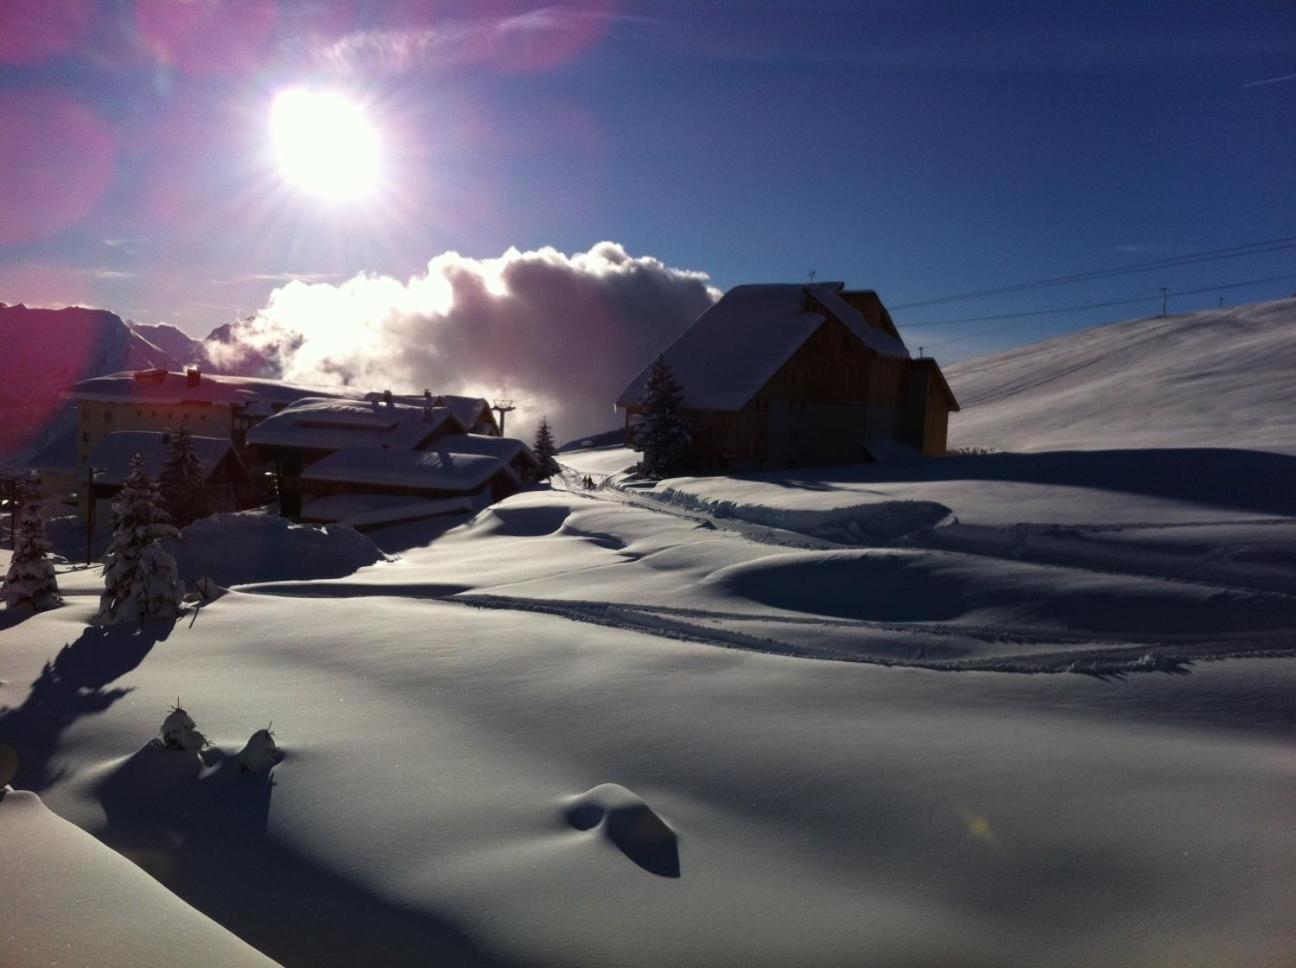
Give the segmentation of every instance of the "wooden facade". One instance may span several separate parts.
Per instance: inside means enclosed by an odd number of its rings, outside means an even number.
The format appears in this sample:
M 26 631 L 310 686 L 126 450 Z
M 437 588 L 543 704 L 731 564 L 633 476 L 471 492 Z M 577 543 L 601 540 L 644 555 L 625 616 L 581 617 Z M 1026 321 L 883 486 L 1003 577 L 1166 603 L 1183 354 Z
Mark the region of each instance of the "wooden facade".
M 823 321 L 744 405 L 734 410 L 685 408 L 683 412 L 695 431 L 688 460 L 693 472 L 743 472 L 867 462 L 874 459 L 869 442 L 890 441 L 934 457 L 946 453 L 948 414 L 959 406 L 934 360 L 879 353 L 825 308 Z M 900 340 L 894 324 L 875 292 L 840 292 L 841 297 L 864 317 L 869 326 Z M 632 403 L 625 408 L 628 436 L 642 407 Z

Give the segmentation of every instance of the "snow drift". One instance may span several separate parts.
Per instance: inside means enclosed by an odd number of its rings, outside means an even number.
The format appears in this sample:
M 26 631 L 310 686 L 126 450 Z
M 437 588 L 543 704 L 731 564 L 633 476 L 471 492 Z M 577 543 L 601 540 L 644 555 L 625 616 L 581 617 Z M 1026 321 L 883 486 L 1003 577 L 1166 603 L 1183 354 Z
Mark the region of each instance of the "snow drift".
M 225 587 L 254 582 L 337 578 L 384 559 L 384 555 L 371 540 L 348 526 L 334 525 L 324 527 L 298 525 L 270 513 L 253 511 L 215 514 L 196 522 L 182 531 L 179 540 L 164 541 L 165 550 L 176 559 L 180 576 L 189 586 L 206 577 Z

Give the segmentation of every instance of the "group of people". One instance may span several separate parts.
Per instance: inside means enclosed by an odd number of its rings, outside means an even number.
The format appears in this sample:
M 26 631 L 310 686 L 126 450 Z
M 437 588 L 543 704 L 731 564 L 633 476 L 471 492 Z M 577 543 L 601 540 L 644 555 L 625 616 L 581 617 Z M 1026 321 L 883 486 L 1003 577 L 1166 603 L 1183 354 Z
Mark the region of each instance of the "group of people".
M 582 487 L 586 490 L 592 490 L 596 489 L 596 485 L 591 476 L 587 474 L 582 478 Z

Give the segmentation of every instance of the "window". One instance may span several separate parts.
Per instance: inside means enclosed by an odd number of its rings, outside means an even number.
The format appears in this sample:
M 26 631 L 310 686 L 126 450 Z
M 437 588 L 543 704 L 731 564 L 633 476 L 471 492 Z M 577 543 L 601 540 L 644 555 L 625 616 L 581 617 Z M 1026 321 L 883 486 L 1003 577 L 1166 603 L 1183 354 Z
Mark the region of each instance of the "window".
M 106 409 L 103 413 L 104 422 L 111 423 L 113 418 L 112 410 Z
M 88 431 L 83 431 L 81 437 L 83 443 L 89 443 L 89 436 Z

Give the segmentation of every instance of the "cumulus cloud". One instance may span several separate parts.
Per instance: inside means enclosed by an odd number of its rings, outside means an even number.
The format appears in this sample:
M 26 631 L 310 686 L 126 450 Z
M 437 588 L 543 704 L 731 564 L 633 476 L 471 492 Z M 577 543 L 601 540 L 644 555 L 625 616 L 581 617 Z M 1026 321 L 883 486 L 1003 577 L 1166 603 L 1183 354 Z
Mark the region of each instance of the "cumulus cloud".
M 406 281 L 364 274 L 338 284 L 293 281 L 273 291 L 266 306 L 207 347 L 215 360 L 254 355 L 287 380 L 314 384 L 346 384 L 404 392 L 462 393 L 516 401 L 518 412 L 510 416 L 509 432 L 527 433 L 545 413 L 563 440 L 614 427 L 613 399 L 636 372 L 719 297 L 703 272 L 672 268 L 649 256 L 631 256 L 619 243 L 601 242 L 586 252 L 567 255 L 549 247 L 523 252 L 511 248 L 498 258 L 471 259 L 450 251 L 431 259 L 425 272 Z

